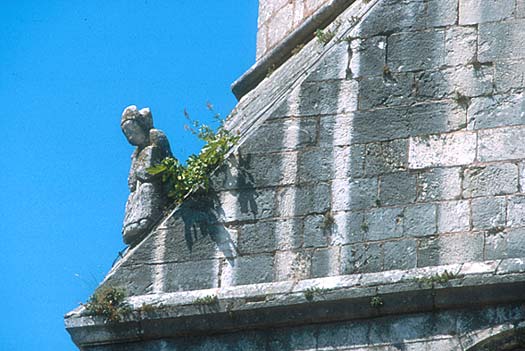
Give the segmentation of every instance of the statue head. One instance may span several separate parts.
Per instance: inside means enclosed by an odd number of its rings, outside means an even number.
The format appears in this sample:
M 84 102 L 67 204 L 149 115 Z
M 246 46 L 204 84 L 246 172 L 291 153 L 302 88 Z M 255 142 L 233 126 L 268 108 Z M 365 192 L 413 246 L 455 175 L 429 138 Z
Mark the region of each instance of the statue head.
M 139 111 L 136 106 L 133 105 L 126 108 L 122 114 L 121 123 L 121 128 L 129 143 L 135 146 L 144 146 L 150 143 L 149 137 L 150 131 L 153 127 L 153 121 L 151 113 L 147 107 Z

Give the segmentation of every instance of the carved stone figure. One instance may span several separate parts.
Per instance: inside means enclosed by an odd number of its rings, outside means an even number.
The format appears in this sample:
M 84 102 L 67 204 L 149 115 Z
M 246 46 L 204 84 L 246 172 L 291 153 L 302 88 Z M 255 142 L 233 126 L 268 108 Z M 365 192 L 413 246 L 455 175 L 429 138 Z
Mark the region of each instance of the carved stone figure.
M 148 168 L 161 162 L 164 158 L 172 155 L 169 143 L 165 135 L 162 131 L 153 128 L 153 121 L 151 113 L 147 107 L 138 111 L 136 106 L 129 106 L 123 111 L 121 122 L 121 128 L 129 143 L 136 147 L 131 157 L 131 167 L 128 178 L 128 185 L 131 192 L 127 201 L 124 221 L 122 231 L 124 244 L 131 245 L 137 244 L 148 232 L 161 215 L 167 201 L 167 196 L 160 178 L 147 172 Z

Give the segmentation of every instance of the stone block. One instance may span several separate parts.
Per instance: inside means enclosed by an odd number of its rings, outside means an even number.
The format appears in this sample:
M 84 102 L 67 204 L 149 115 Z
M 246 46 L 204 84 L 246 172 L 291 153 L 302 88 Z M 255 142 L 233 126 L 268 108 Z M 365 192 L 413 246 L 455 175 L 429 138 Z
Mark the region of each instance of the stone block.
M 519 188 L 519 192 L 524 193 L 525 191 L 525 161 L 523 161 L 518 164 L 519 172 L 519 182 L 520 186 Z
M 314 116 L 330 114 L 342 114 L 351 112 L 357 110 L 358 86 L 358 82 L 353 80 L 330 80 L 332 81 L 312 82 L 306 82 L 302 84 L 297 103 L 297 114 L 300 116 Z
M 444 64 L 445 51 L 444 44 L 445 40 L 444 35 L 444 31 L 440 30 L 431 30 L 420 32 L 406 32 L 394 34 L 389 37 L 387 42 L 388 50 L 387 65 L 391 71 L 403 72 L 421 70 L 426 70 L 440 67 Z
M 302 245 L 302 224 L 300 220 L 289 219 L 291 220 L 269 221 L 261 221 L 251 224 L 247 224 L 240 226 L 240 232 L 237 247 L 238 251 L 242 255 L 267 252 L 272 252 L 276 250 L 287 250 L 297 248 Z
M 463 66 L 433 71 L 424 72 L 416 76 L 416 80 L 418 97 L 425 99 L 433 99 L 454 98 L 458 94 L 470 97 L 491 94 L 493 89 L 493 68 L 484 66 L 477 68 L 470 66 Z
M 446 52 L 445 63 L 450 66 L 465 65 L 468 63 L 473 62 L 476 54 L 477 46 L 477 29 L 474 27 L 468 27 L 455 26 L 445 29 L 445 48 Z
M 301 216 L 311 213 L 324 213 L 330 209 L 331 205 L 331 193 L 329 184 L 325 183 L 319 183 L 315 184 L 303 185 L 287 187 L 280 189 L 277 194 L 277 207 L 279 215 L 285 217 Z
M 435 204 L 423 204 L 421 205 L 416 205 L 405 208 L 403 221 L 404 225 L 404 232 L 406 236 L 419 237 L 432 235 L 436 233 L 437 229 L 437 208 Z
M 500 61 L 495 64 L 495 73 L 494 78 L 495 88 L 498 93 L 503 93 L 507 92 L 512 89 L 520 89 L 525 87 L 525 63 L 522 59 L 518 61 Z
M 371 176 L 405 170 L 408 159 L 408 139 L 399 139 L 397 140 L 379 143 L 366 144 L 365 161 L 365 176 Z
M 346 346 L 355 345 L 363 345 L 368 343 L 368 331 L 369 327 L 368 323 L 362 322 L 360 323 L 342 323 L 323 325 L 324 324 L 319 325 L 316 347 L 299 349 L 294 350 L 344 350 Z
M 507 126 L 518 125 L 525 124 L 525 96 L 523 92 L 514 94 L 493 96 L 485 97 L 481 97 L 472 99 L 467 111 L 468 125 L 468 129 L 480 129 Z
M 519 258 L 525 257 L 525 228 L 517 228 L 506 231 L 500 231 L 494 232 L 488 231 L 486 234 L 485 255 L 485 259 Z
M 342 274 L 368 273 L 381 271 L 383 268 L 383 254 L 382 245 L 378 243 L 366 243 L 362 244 L 358 244 L 341 247 L 341 264 Z
M 271 189 L 244 189 L 231 191 L 227 191 L 219 193 L 220 204 L 220 208 L 217 209 L 219 219 L 225 222 L 244 221 L 268 218 L 274 216 L 275 212 L 275 190 L 270 188 Z
M 163 292 L 170 292 L 194 290 L 213 288 L 218 287 L 219 260 L 204 260 L 200 261 L 196 261 L 176 263 L 170 263 L 164 264 L 161 270 L 156 274 L 156 278 L 161 280 L 163 288 Z
M 502 164 L 492 165 L 482 167 L 471 167 L 464 170 L 463 193 L 464 198 L 476 197 L 483 196 L 500 195 L 516 193 L 518 190 L 518 168 L 515 164 L 507 163 Z
M 443 102 L 433 102 L 429 103 L 418 104 L 408 107 L 394 107 L 386 109 L 379 109 L 354 113 L 353 119 L 352 132 L 352 143 L 364 143 L 406 138 L 405 137 L 441 133 L 456 130 L 466 127 L 466 112 L 455 103 Z
M 507 225 L 513 227 L 521 226 L 525 226 L 525 196 L 514 196 L 508 198 L 507 211 Z
M 332 180 L 336 166 L 334 156 L 333 154 L 334 150 L 333 148 L 327 149 L 315 148 L 311 148 L 303 152 L 300 152 L 298 156 L 298 171 L 297 176 L 300 183 L 325 181 Z
M 472 220 L 474 229 L 488 229 L 502 227 L 506 225 L 506 201 L 505 197 L 490 197 L 486 198 L 477 198 L 472 200 Z
M 405 269 L 410 269 L 416 267 L 417 262 L 416 239 L 407 239 L 409 240 L 391 241 L 386 242 L 383 244 L 384 256 L 384 270 Z
M 478 150 L 477 155 L 479 161 L 484 162 L 507 160 L 521 159 L 525 158 L 525 143 L 515 142 L 518 140 L 525 140 L 525 128 L 521 126 L 517 127 L 512 127 L 484 130 L 478 131 Z
M 354 243 L 363 241 L 366 233 L 367 226 L 365 224 L 365 214 L 362 212 L 340 212 L 333 215 L 334 222 L 332 228 L 332 244 L 337 245 Z M 306 243 L 306 233 L 305 235 L 305 245 Z
M 462 171 L 460 167 L 452 167 L 450 168 L 433 168 L 419 174 L 417 182 L 417 201 L 426 202 L 426 201 L 447 200 L 458 199 L 461 195 L 461 181 Z
M 350 42 L 350 64 L 348 74 L 351 78 L 356 78 L 372 76 L 380 76 L 383 74 L 383 70 L 386 63 L 386 37 L 382 36 L 377 36 L 365 39 L 355 39 Z
M 231 266 L 227 269 L 223 268 L 222 279 L 233 283 L 230 285 L 241 285 L 261 283 L 269 282 L 273 281 L 273 255 L 269 254 L 263 254 L 261 255 L 253 255 L 238 257 L 232 261 L 225 261 L 222 265 Z
M 381 1 L 376 4 L 367 16 L 366 21 L 362 22 L 352 35 L 357 36 L 371 36 L 383 33 L 418 30 L 426 28 L 437 27 L 452 25 L 456 22 L 457 14 L 457 0 L 433 0 L 427 1 L 418 0 L 416 1 Z M 388 20 L 384 19 L 388 16 Z
M 517 0 L 516 6 L 516 10 L 515 17 L 518 18 L 524 18 L 525 16 L 525 0 Z
M 279 251 L 275 253 L 274 265 L 275 277 L 275 281 L 285 281 L 306 279 L 310 278 L 311 266 L 311 252 L 303 250 L 299 251 Z
M 316 64 L 312 72 L 307 76 L 307 81 L 315 81 L 336 80 L 347 79 L 347 70 L 349 66 L 349 43 L 344 41 L 339 43 L 328 51 L 320 62 Z
M 340 247 L 329 247 L 315 250 L 313 254 L 312 261 L 311 272 L 312 270 L 312 278 L 324 277 L 331 276 L 335 276 L 340 274 L 339 270 L 340 266 Z
M 456 132 L 445 134 L 410 138 L 409 153 L 409 169 L 415 169 L 440 166 L 449 166 L 464 165 L 472 163 L 476 156 L 476 134 L 472 132 Z
M 346 179 L 337 179 L 332 182 L 332 194 L 333 204 L 332 211 L 344 211 L 369 208 L 375 206 L 378 195 L 378 182 L 377 178 L 365 178 L 356 180 Z
M 470 228 L 470 207 L 468 201 L 454 201 L 450 202 L 443 202 L 438 205 L 438 232 L 442 233 L 453 232 L 468 231 Z
M 317 120 L 307 118 L 301 119 L 291 118 L 289 119 L 270 121 L 260 126 L 256 133 L 249 138 L 240 148 L 241 154 L 255 154 L 285 151 L 296 150 L 313 145 L 317 142 Z
M 504 20 L 512 17 L 514 10 L 515 0 L 459 0 L 459 25 L 470 25 L 488 22 L 492 22 Z
M 364 175 L 365 145 L 359 145 L 355 145 L 340 147 L 335 147 L 333 150 L 334 179 L 349 178 L 357 178 L 365 176 Z
M 277 10 L 269 18 L 267 22 L 267 42 L 268 48 L 272 48 L 284 38 L 292 29 L 293 22 L 289 19 L 293 18 L 293 3 L 289 3 L 281 8 Z
M 400 237 L 403 235 L 403 208 L 376 208 L 378 209 L 373 209 L 366 212 L 366 219 L 362 226 L 365 233 L 365 239 L 371 241 L 388 239 Z
M 304 247 L 325 247 L 331 244 L 332 236 L 332 232 L 334 219 L 330 213 L 325 214 L 307 216 L 304 220 Z
M 366 77 L 359 82 L 359 110 L 366 110 L 379 107 L 384 107 L 404 105 L 408 105 L 414 101 L 414 74 L 410 73 L 392 73 L 389 75 Z
M 379 195 L 380 204 L 389 206 L 390 205 L 406 204 L 414 202 L 416 198 L 416 175 L 408 172 L 398 172 L 381 176 L 380 180 Z
M 433 238 L 420 239 L 418 250 L 418 267 L 452 264 L 483 260 L 483 254 L 484 238 L 483 233 L 455 233 L 453 234 L 443 235 Z
M 267 32 L 268 30 L 267 25 L 263 25 L 258 28 L 257 32 L 256 45 L 256 58 L 258 59 L 264 55 L 267 51 L 268 50 L 267 45 Z
M 494 23 L 485 23 L 479 25 L 478 52 L 478 60 L 481 62 L 491 62 L 512 59 L 519 59 L 525 57 L 525 37 L 521 34 L 525 32 L 525 20 L 521 19 L 519 20 Z

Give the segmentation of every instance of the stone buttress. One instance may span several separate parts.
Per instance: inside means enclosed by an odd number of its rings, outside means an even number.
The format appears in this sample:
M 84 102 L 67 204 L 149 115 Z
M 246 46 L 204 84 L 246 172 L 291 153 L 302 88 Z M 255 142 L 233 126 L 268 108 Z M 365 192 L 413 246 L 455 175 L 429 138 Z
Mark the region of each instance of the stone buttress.
M 242 136 L 238 144 L 212 178 L 212 192 L 203 198 L 191 197 L 161 220 L 140 243 L 127 251 L 101 285 L 125 288 L 132 311 L 116 324 L 86 314 L 82 306 L 66 315 L 66 327 L 81 350 L 420 350 L 518 350 L 525 347 L 525 29 L 525 0 L 445 0 L 269 1 L 260 1 L 259 41 L 258 62 L 232 87 L 240 100 L 225 125 Z M 287 6 L 307 11 L 289 27 L 281 28 L 278 19 Z M 280 30 L 273 43 L 269 49 L 268 32 Z

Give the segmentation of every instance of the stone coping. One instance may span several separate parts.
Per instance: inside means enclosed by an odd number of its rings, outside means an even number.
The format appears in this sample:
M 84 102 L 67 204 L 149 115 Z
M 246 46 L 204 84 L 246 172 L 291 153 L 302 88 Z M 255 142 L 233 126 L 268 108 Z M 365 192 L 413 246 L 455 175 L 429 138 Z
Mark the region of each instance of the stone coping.
M 239 100 L 250 91 L 256 87 L 266 76 L 268 71 L 271 67 L 276 68 L 286 61 L 292 54 L 293 49 L 313 38 L 313 34 L 318 28 L 323 28 L 331 22 L 349 6 L 357 0 L 333 0 L 320 7 L 313 15 L 309 17 L 298 27 L 287 36 L 275 47 L 269 51 L 261 58 L 247 71 L 231 85 L 231 89 L 235 96 Z
M 66 328 L 79 347 L 112 343 L 195 335 L 212 334 L 245 330 L 330 322 L 428 311 L 524 301 L 525 281 L 525 258 L 508 259 L 401 270 L 320 278 L 297 281 L 287 281 L 191 291 L 133 296 L 126 299 L 133 312 L 125 315 L 119 323 L 107 323 L 103 317 L 85 315 L 85 308 L 81 306 L 65 316 Z M 203 301 L 207 297 L 213 297 L 209 303 Z

